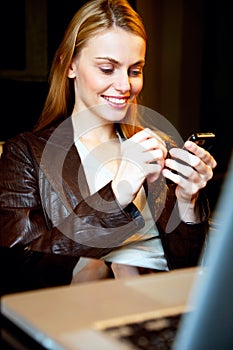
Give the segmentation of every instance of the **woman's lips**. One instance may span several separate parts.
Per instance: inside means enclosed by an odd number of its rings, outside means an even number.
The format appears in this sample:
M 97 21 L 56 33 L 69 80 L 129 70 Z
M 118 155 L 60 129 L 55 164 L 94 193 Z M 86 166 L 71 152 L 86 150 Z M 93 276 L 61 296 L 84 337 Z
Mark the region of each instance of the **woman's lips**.
M 119 108 L 125 107 L 129 98 L 130 97 L 124 97 L 108 96 L 102 95 L 102 96 L 111 106 Z

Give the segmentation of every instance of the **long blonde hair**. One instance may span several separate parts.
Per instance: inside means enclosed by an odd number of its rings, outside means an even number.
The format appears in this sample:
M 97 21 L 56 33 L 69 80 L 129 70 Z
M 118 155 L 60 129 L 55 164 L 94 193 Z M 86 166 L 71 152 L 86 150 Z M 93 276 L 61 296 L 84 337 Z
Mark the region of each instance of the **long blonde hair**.
M 62 40 L 55 54 L 52 64 L 49 77 L 49 91 L 41 115 L 34 130 L 40 130 L 47 126 L 56 120 L 69 117 L 72 111 L 74 103 L 74 94 L 72 81 L 68 77 L 68 70 L 73 57 L 76 57 L 85 45 L 89 38 L 98 33 L 114 26 L 120 27 L 125 30 L 133 33 L 143 38 L 147 44 L 147 36 L 144 25 L 140 16 L 131 6 L 126 0 L 91 0 L 81 7 L 76 13 L 69 24 Z M 128 138 L 136 131 L 132 129 L 135 124 L 133 106 L 127 114 L 124 132 Z M 135 99 L 134 104 L 138 103 Z

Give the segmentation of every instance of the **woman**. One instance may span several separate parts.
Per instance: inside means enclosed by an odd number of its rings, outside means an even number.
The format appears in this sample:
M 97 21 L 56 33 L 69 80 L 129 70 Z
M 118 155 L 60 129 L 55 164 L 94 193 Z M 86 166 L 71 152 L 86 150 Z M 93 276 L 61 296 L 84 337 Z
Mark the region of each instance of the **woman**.
M 95 0 L 87 3 L 74 16 L 55 55 L 51 70 L 49 92 L 40 118 L 33 132 L 25 132 L 7 141 L 1 157 L 0 186 L 0 202 L 1 294 L 109 277 L 119 278 L 154 271 L 163 271 L 196 265 L 202 250 L 208 228 L 208 204 L 202 190 L 211 178 L 216 164 L 214 158 L 206 151 L 192 142 L 186 142 L 184 147 L 170 147 L 173 143 L 164 132 L 142 127 L 139 122 L 137 100 L 143 86 L 143 68 L 145 61 L 147 38 L 141 19 L 125 0 Z

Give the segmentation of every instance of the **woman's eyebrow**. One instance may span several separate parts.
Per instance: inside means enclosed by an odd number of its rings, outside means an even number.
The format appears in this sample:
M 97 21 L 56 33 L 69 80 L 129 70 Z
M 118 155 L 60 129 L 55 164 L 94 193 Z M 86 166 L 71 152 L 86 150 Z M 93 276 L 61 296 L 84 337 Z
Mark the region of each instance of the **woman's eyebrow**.
M 95 57 L 95 59 L 100 60 L 106 60 L 110 62 L 115 64 L 119 64 L 120 63 L 116 60 L 110 57 Z
M 120 64 L 121 63 L 113 58 L 109 57 L 95 57 L 95 59 L 100 60 L 106 60 L 112 63 L 116 64 Z M 145 60 L 143 59 L 141 60 L 139 60 L 139 61 L 132 64 L 132 66 L 140 65 L 144 65 L 145 64 Z

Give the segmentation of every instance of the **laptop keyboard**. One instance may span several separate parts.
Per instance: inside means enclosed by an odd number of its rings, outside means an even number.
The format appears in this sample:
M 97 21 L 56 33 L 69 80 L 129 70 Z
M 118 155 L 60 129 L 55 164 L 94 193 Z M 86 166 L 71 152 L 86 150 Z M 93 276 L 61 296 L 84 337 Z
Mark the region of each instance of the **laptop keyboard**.
M 168 350 L 172 349 L 172 345 L 177 331 L 182 314 L 176 314 L 178 315 L 166 316 L 161 318 L 145 320 L 140 322 L 130 323 L 123 325 L 106 328 L 104 331 L 110 336 L 120 341 L 129 345 L 131 349 L 150 350 Z

